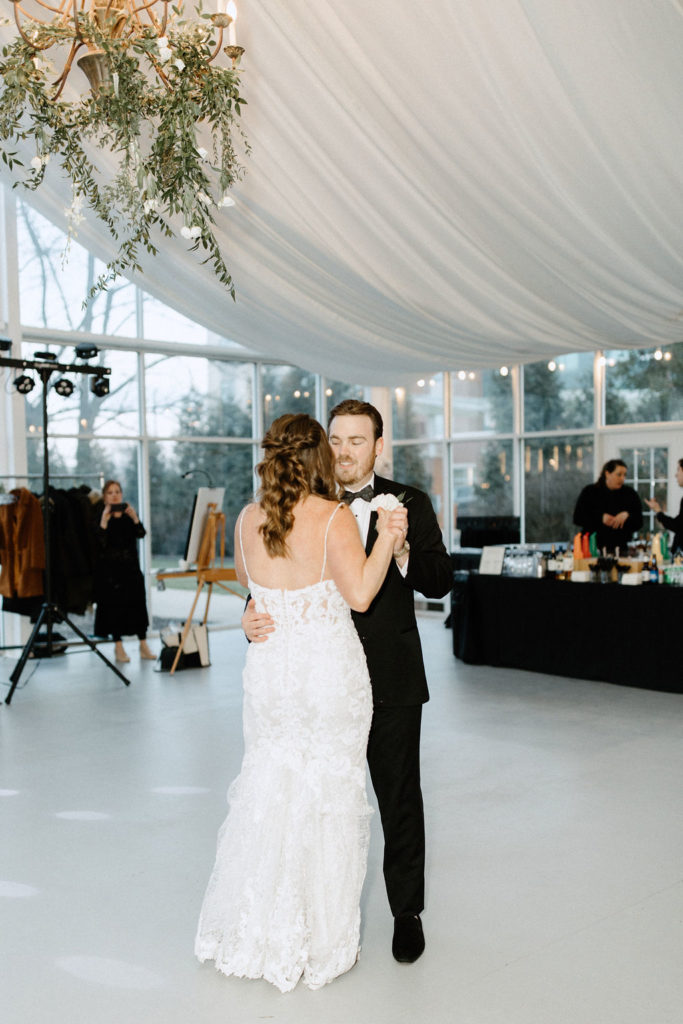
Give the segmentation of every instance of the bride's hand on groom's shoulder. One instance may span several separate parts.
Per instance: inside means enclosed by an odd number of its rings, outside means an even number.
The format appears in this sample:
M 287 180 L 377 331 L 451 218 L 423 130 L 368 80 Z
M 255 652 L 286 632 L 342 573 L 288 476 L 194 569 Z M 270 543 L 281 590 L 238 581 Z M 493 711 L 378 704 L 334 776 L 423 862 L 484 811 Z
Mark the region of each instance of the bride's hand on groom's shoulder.
M 255 602 L 253 598 L 249 602 L 242 617 L 241 622 L 243 630 L 247 638 L 250 642 L 257 643 L 264 642 L 268 639 L 268 635 L 273 632 L 275 628 L 271 616 L 266 613 L 260 613 L 256 611 Z

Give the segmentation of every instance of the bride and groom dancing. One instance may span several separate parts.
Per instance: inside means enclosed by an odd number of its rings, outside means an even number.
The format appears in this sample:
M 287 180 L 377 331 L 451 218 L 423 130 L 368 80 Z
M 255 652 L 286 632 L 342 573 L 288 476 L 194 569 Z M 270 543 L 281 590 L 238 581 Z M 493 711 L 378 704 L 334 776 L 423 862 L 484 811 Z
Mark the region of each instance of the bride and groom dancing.
M 320 424 L 303 413 L 281 416 L 263 438 L 259 501 L 244 508 L 235 527 L 235 559 L 238 576 L 253 596 L 242 622 L 250 640 L 243 677 L 245 750 L 241 771 L 229 790 L 229 814 L 219 834 L 216 860 L 202 907 L 195 946 L 199 960 L 212 960 L 223 974 L 265 979 L 287 992 L 300 980 L 317 989 L 353 966 L 359 956 L 360 896 L 366 869 L 370 813 L 365 786 L 366 755 L 385 833 L 384 876 L 394 924 L 393 955 L 401 962 L 414 962 L 423 952 L 424 830 L 419 758 L 421 710 L 428 693 L 414 610 L 414 591 L 441 598 L 451 587 L 451 566 L 429 498 L 423 492 L 374 475 L 374 464 L 383 447 L 381 415 L 372 405 L 349 399 L 331 411 L 328 440 Z

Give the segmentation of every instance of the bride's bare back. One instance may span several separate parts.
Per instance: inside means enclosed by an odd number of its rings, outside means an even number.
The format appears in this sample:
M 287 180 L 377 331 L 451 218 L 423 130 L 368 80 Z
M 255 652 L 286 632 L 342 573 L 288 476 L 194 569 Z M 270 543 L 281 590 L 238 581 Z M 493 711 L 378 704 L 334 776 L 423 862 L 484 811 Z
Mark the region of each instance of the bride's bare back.
M 294 506 L 294 525 L 286 540 L 288 553 L 286 557 L 268 555 L 259 526 L 265 521 L 265 514 L 258 504 L 247 505 L 241 516 L 241 541 L 251 580 L 269 589 L 297 590 L 318 583 L 325 564 L 323 579 L 332 579 L 345 600 L 355 610 L 362 611 L 366 609 L 377 592 L 388 567 L 398 527 L 380 529 L 370 557 L 366 558 L 353 514 L 347 506 L 336 509 L 335 503 L 315 495 L 308 495 Z M 240 519 L 235 530 L 235 562 L 238 576 L 243 585 L 248 585 L 247 574 L 240 548 Z M 327 530 L 327 559 L 325 563 L 325 536 Z M 395 519 L 398 515 L 394 513 L 388 518 Z
M 325 534 L 331 517 L 337 507 L 335 503 L 316 496 L 309 496 L 296 504 L 294 508 L 294 525 L 286 540 L 289 557 L 273 557 L 268 554 L 259 527 L 265 520 L 265 514 L 258 504 L 253 504 L 245 508 L 242 518 L 242 542 L 251 580 L 265 587 L 290 590 L 303 588 L 320 581 L 324 558 Z M 236 538 L 235 550 L 238 575 L 246 574 L 238 556 L 240 539 Z M 325 578 L 330 578 L 326 571 Z M 345 510 L 340 509 L 338 515 Z

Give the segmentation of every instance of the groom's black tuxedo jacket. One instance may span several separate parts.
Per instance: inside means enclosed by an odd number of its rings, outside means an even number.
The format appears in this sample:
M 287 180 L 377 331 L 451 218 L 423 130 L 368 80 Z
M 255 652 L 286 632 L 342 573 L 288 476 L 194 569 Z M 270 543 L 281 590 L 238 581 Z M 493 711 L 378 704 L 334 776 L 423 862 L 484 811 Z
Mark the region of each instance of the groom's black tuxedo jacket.
M 374 488 L 376 494 L 390 493 L 402 498 L 408 512 L 408 540 L 410 547 L 407 575 L 404 579 L 393 560 L 380 591 L 367 611 L 351 613 L 367 657 L 375 706 L 405 706 L 425 703 L 429 697 L 414 607 L 414 590 L 429 598 L 442 598 L 452 589 L 452 567 L 430 499 L 422 491 L 375 475 Z M 376 513 L 372 512 L 365 551 L 369 553 L 376 538 Z

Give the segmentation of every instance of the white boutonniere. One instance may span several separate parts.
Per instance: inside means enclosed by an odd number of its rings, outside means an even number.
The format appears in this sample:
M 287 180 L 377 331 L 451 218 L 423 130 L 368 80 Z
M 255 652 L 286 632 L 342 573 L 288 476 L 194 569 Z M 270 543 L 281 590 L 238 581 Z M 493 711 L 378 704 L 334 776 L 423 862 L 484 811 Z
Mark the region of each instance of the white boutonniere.
M 381 508 L 385 511 L 390 512 L 399 507 L 403 507 L 403 499 L 406 493 L 404 492 L 397 496 L 389 493 L 375 495 L 370 504 L 370 511 L 376 511 Z

